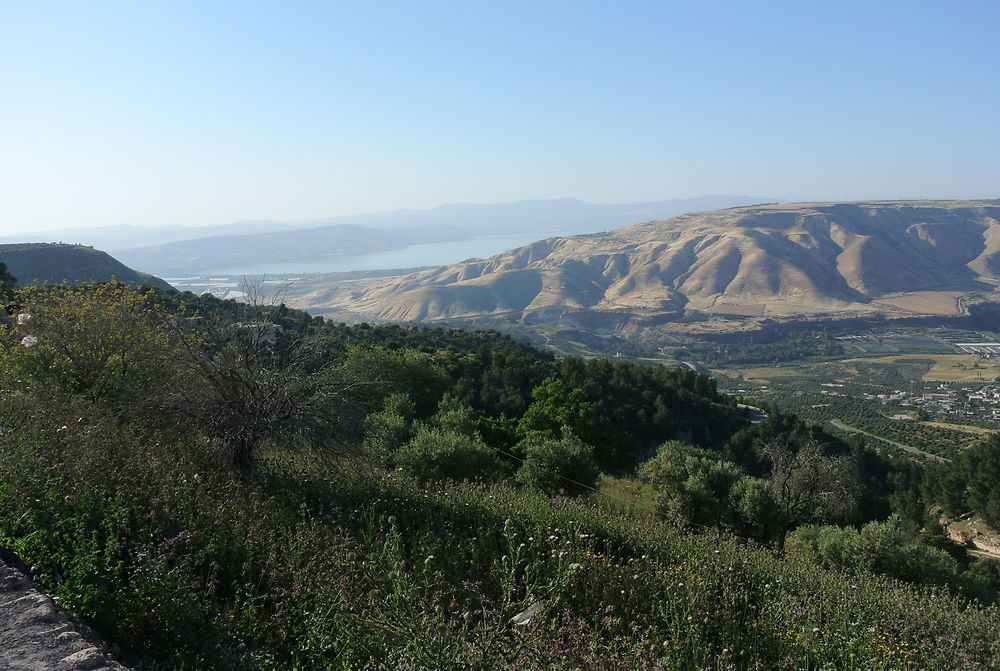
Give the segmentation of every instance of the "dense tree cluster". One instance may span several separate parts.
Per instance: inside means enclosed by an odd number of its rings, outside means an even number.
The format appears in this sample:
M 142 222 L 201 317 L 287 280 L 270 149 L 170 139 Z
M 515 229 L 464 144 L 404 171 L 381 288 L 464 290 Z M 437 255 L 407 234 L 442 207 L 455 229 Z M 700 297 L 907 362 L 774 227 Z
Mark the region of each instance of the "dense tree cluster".
M 925 495 L 931 500 L 943 506 L 948 513 L 956 516 L 971 512 L 979 514 L 994 528 L 1000 529 L 1000 434 L 994 434 L 982 442 L 961 452 L 951 464 L 937 465 L 929 469 L 924 486 Z
M 60 285 L 24 288 L 16 296 L 20 311 L 16 324 L 6 328 L 4 364 L 24 384 L 85 399 L 148 428 L 218 440 L 230 454 L 232 461 L 244 474 L 251 470 L 255 452 L 267 441 L 279 440 L 287 447 L 304 446 L 329 450 L 332 444 L 341 444 L 358 426 L 372 397 L 368 390 L 376 384 L 358 374 L 320 338 L 292 334 L 287 339 L 266 319 L 270 311 L 280 315 L 282 310 L 199 299 L 199 304 L 213 307 L 206 315 L 183 310 L 153 290 L 132 288 L 122 283 L 113 282 L 94 285 Z
M 732 366 L 797 360 L 812 357 L 834 356 L 844 352 L 843 346 L 825 332 L 808 332 L 793 335 L 770 342 L 722 343 L 715 345 L 691 345 L 672 350 L 672 356 L 681 360 L 693 360 L 708 366 Z

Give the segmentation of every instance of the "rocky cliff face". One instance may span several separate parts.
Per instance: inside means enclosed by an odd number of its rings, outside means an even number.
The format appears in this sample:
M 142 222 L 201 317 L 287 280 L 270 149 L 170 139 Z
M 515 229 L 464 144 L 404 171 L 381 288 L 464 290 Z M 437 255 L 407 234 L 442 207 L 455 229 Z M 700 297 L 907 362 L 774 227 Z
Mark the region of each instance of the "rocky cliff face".
M 915 201 L 776 205 L 746 207 L 684 215 L 664 221 L 645 223 L 603 234 L 547 239 L 486 259 L 474 260 L 383 281 L 359 290 L 315 291 L 302 301 L 310 307 L 373 320 L 420 321 L 501 317 L 530 322 L 563 323 L 611 322 L 618 324 L 669 320 L 691 312 L 752 317 L 882 314 L 889 316 L 961 314 L 967 301 L 992 300 L 1000 285 L 1000 201 Z

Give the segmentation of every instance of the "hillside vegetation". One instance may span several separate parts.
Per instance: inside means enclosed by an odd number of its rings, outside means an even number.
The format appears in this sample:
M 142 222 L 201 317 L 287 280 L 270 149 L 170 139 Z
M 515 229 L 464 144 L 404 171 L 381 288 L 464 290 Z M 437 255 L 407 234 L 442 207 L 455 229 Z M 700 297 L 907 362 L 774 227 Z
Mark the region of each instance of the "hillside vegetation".
M 364 289 L 316 290 L 299 304 L 334 314 L 381 320 L 422 321 L 493 318 L 529 323 L 578 325 L 599 332 L 633 333 L 663 325 L 695 332 L 733 326 L 733 319 L 752 322 L 789 317 L 963 315 L 970 304 L 994 298 L 1000 275 L 1000 204 L 994 201 L 905 201 L 751 206 L 682 215 L 672 219 L 635 225 L 608 233 L 543 240 L 484 260 L 474 260 L 375 283 Z M 683 316 L 699 313 L 731 320 L 677 326 Z
M 756 425 L 709 378 L 691 371 L 600 360 L 558 359 L 493 332 L 329 324 L 283 306 L 250 306 L 187 294 L 143 292 L 108 284 L 22 289 L 16 299 L 32 317 L 3 328 L 0 385 L 0 544 L 19 557 L 41 587 L 151 668 L 172 669 L 854 669 L 988 669 L 1000 653 L 997 565 L 971 557 L 924 520 L 932 504 L 991 517 L 1000 499 L 993 473 L 1000 465 L 1000 440 L 987 440 L 966 459 L 932 468 L 842 441 L 773 409 Z
M 115 280 L 137 287 L 143 285 L 166 290 L 172 288 L 166 282 L 154 276 L 138 272 L 124 265 L 106 253 L 87 246 L 61 243 L 20 243 L 0 245 L 0 259 L 22 286 L 37 284 L 68 282 L 74 283 L 89 282 L 107 282 Z

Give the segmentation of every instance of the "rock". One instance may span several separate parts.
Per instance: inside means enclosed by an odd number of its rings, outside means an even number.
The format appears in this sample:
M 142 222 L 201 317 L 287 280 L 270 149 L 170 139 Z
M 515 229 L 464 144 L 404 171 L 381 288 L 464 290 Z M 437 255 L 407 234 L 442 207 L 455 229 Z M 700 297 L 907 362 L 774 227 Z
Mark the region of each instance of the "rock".
M 86 627 L 74 621 L 59 609 L 51 598 L 38 592 L 23 574 L 0 561 L 0 671 L 127 671 L 106 650 L 102 642 Z

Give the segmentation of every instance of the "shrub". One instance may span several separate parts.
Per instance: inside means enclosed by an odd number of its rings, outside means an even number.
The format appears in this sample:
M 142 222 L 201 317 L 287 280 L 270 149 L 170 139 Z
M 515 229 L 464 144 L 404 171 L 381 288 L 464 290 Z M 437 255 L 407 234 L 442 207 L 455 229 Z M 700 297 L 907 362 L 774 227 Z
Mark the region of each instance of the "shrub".
M 560 493 L 575 496 L 585 493 L 590 489 L 594 488 L 599 472 L 593 457 L 594 448 L 585 443 L 564 427 L 562 439 L 549 438 L 538 435 L 530 437 L 520 444 L 525 456 L 523 463 L 516 474 L 516 479 L 524 485 L 537 489 L 551 496 Z
M 883 522 L 870 522 L 859 531 L 851 527 L 806 525 L 791 533 L 786 541 L 786 548 L 790 554 L 797 555 L 829 568 L 879 573 L 907 581 L 926 584 L 946 584 L 954 580 L 958 572 L 957 561 L 943 550 L 927 545 L 905 531 L 895 516 Z
M 730 491 L 729 498 L 735 518 L 734 524 L 739 534 L 764 542 L 768 542 L 779 536 L 781 531 L 781 523 L 776 514 L 778 508 L 777 495 L 771 482 L 750 476 L 741 476 Z
M 63 284 L 22 289 L 18 296 L 26 322 L 11 328 L 13 337 L 4 338 L 14 345 L 7 348 L 6 359 L 12 373 L 45 387 L 83 396 L 90 400 L 119 411 L 131 410 L 152 390 L 163 385 L 172 376 L 176 352 L 166 331 L 167 314 L 156 302 L 154 292 L 135 289 L 117 281 L 92 286 Z
M 397 451 L 395 458 L 396 465 L 422 482 L 442 480 L 495 479 L 500 471 L 500 464 L 496 452 L 476 436 L 470 436 L 448 429 L 420 427 L 412 439 Z
M 644 464 L 640 471 L 643 479 L 651 484 L 656 491 L 658 512 L 665 518 L 683 525 L 689 524 L 716 526 L 732 514 L 729 504 L 729 492 L 740 476 L 735 465 L 720 458 L 718 454 L 694 447 L 678 441 L 668 441 L 658 448 L 657 455 Z

